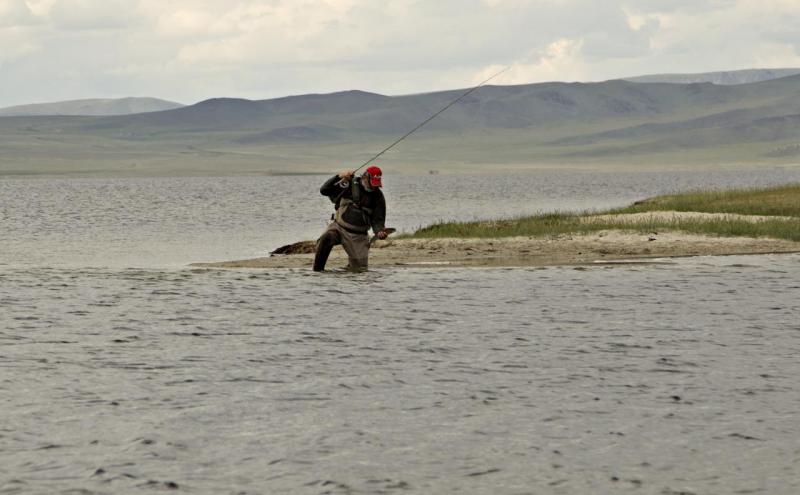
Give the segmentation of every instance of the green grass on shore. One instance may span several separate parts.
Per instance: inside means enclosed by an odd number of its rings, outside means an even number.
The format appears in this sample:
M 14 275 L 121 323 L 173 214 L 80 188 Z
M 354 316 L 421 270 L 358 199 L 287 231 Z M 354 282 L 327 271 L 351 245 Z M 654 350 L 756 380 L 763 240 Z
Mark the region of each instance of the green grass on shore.
M 635 213 L 649 211 L 665 210 L 719 213 L 732 213 L 746 215 L 789 216 L 800 217 L 800 184 L 795 184 L 770 188 L 757 188 L 714 191 L 696 191 L 678 194 L 659 196 L 624 208 L 611 211 L 610 213 Z
M 489 238 L 516 236 L 543 237 L 571 234 L 585 234 L 606 230 L 621 230 L 645 233 L 651 232 L 680 231 L 696 234 L 724 236 L 763 237 L 800 241 L 800 185 L 773 188 L 721 191 L 699 191 L 657 197 L 626 208 L 601 212 L 569 213 L 552 213 L 502 220 L 463 222 L 442 222 L 425 227 L 405 237 L 416 238 Z M 633 213 L 670 210 L 789 217 L 795 218 L 773 218 L 755 222 L 737 218 L 704 219 L 652 218 L 638 221 L 602 218 L 598 215 Z

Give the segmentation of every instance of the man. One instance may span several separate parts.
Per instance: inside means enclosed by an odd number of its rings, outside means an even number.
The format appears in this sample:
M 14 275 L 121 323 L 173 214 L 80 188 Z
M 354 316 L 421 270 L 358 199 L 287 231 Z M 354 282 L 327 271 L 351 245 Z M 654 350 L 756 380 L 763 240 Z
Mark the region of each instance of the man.
M 329 197 L 335 205 L 336 212 L 328 228 L 317 241 L 315 258 L 313 267 L 314 271 L 323 271 L 332 248 L 340 243 L 349 257 L 348 269 L 355 271 L 365 271 L 368 265 L 369 238 L 367 234 L 370 227 L 379 239 L 385 239 L 388 235 L 385 226 L 386 205 L 382 190 L 382 173 L 380 167 L 370 165 L 359 179 L 354 179 L 354 171 L 344 171 L 332 177 L 324 183 L 320 190 L 321 194 Z

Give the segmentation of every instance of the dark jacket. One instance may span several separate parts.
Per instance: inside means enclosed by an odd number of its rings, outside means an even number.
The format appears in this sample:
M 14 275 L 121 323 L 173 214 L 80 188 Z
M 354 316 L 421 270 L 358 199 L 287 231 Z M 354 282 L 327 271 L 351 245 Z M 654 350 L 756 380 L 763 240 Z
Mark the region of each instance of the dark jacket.
M 340 180 L 339 176 L 335 175 L 325 182 L 320 189 L 321 194 L 328 197 L 334 203 L 337 210 L 341 207 L 342 199 L 347 199 L 354 202 L 354 196 L 358 197 L 357 207 L 363 215 L 349 216 L 348 222 L 361 226 L 366 230 L 370 227 L 376 233 L 385 228 L 386 205 L 382 191 L 378 187 L 369 192 L 363 186 L 360 179 L 355 177 L 351 179 L 349 187 L 343 188 L 337 184 Z

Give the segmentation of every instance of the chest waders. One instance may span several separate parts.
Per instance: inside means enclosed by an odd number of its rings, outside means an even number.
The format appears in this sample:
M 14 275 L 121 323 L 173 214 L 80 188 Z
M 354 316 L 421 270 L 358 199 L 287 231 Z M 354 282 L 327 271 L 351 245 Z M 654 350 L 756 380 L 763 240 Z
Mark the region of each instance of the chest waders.
M 318 240 L 313 267 L 314 271 L 323 271 L 331 251 L 335 245 L 340 244 L 344 246 L 350 260 L 351 266 L 356 269 L 361 268 L 366 269 L 366 259 L 370 243 L 367 236 L 373 209 L 361 206 L 361 191 L 357 182 L 353 181 L 350 186 L 351 198 L 339 197 L 337 207 L 333 220 L 329 227 Z
M 349 185 L 352 187 L 351 199 L 342 198 L 348 186 L 346 178 L 342 178 L 338 183 L 343 190 L 334 201 L 337 206 L 336 212 L 328 229 L 318 241 L 317 246 L 317 252 L 313 267 L 315 271 L 322 271 L 332 248 L 336 243 L 341 242 L 341 233 L 336 229 L 341 228 L 343 232 L 357 235 L 352 232 L 363 232 L 366 237 L 373 211 L 360 205 L 360 193 L 354 177 Z M 510 65 L 462 94 L 412 129 L 354 170 L 353 174 L 370 163 L 374 161 L 456 103 L 486 84 L 500 74 L 509 70 Z M 369 249 L 369 240 L 365 248 Z M 352 231 L 343 230 L 352 228 Z
M 353 181 L 350 186 L 351 194 L 350 198 L 341 197 L 334 217 L 335 222 L 351 233 L 365 234 L 369 231 L 373 209 L 361 205 L 362 193 L 357 181 Z

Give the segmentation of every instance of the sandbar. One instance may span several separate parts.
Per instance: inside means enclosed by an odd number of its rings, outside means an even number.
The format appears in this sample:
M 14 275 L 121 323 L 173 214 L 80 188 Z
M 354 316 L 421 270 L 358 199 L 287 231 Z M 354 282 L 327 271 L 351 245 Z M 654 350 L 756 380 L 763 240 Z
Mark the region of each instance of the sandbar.
M 769 238 L 723 237 L 689 234 L 682 232 L 655 232 L 646 234 L 616 230 L 609 230 L 582 235 L 560 235 L 548 237 L 454 238 L 415 239 L 405 238 L 375 242 L 370 252 L 370 267 L 526 267 L 628 262 L 654 263 L 674 257 L 790 253 L 800 252 L 800 242 Z M 272 269 L 283 268 L 311 268 L 313 253 L 301 253 L 241 260 L 192 264 L 199 267 Z M 327 268 L 344 268 L 348 257 L 338 245 L 331 254 Z

